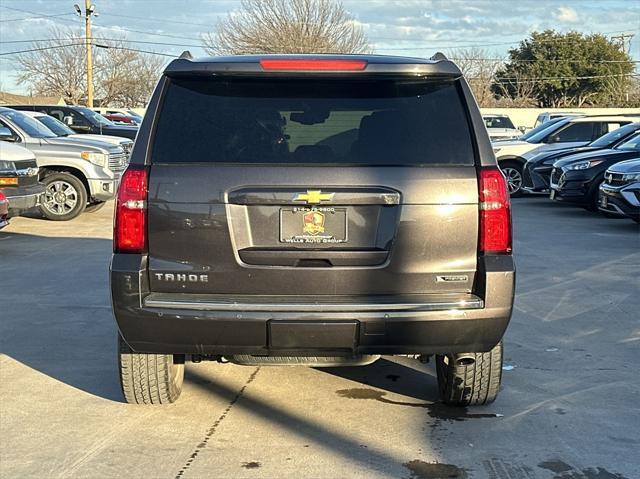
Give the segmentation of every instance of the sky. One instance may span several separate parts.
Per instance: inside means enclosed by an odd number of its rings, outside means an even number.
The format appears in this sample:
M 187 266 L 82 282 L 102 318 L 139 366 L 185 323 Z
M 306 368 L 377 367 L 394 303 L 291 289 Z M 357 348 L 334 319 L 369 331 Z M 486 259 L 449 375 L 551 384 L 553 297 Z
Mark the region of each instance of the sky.
M 479 47 L 501 58 L 531 32 L 552 29 L 565 32 L 572 30 L 588 33 L 605 33 L 609 35 L 634 34 L 630 52 L 634 60 L 640 60 L 640 0 L 349 0 L 343 0 L 343 4 L 365 31 L 375 53 L 427 57 L 439 50 L 453 56 L 456 48 Z M 201 34 L 214 30 L 216 22 L 241 5 L 239 0 L 93 0 L 98 16 L 93 18 L 94 36 L 124 38 L 134 43 L 135 48 L 176 55 L 188 48 L 195 57 L 205 53 L 201 46 Z M 83 0 L 0 0 L 0 90 L 25 94 L 26 86 L 16 84 L 16 69 L 20 67 L 15 61 L 15 56 L 1 54 L 31 48 L 30 41 L 49 38 L 51 27 L 74 29 L 83 35 L 84 20 L 74 14 L 73 3 L 85 4 Z

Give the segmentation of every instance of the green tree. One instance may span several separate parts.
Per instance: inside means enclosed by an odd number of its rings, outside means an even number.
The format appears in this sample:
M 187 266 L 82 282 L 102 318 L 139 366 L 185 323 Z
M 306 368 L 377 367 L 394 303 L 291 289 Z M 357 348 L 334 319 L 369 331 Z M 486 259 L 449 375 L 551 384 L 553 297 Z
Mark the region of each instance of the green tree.
M 601 34 L 584 35 L 578 32 L 561 33 L 551 30 L 541 32 L 533 32 L 531 37 L 520 42 L 519 46 L 509 51 L 509 58 L 502 69 L 497 72 L 492 89 L 496 95 L 514 95 L 523 83 L 532 84 L 532 92 L 540 107 L 579 107 L 591 105 L 616 103 L 616 97 L 620 96 L 619 103 L 625 101 L 620 92 L 630 87 L 632 79 L 631 75 L 634 70 L 634 64 L 620 43 Z

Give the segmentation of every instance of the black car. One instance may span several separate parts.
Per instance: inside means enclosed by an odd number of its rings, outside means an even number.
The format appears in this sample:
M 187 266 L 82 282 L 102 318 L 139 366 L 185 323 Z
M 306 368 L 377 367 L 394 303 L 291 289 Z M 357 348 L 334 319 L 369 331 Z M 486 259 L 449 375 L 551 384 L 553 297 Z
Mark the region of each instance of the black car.
M 138 127 L 116 125 L 112 122 L 98 113 L 84 106 L 54 105 L 5 105 L 8 107 L 16 110 L 41 112 L 54 117 L 66 124 L 77 133 L 84 134 L 100 134 L 124 137 L 134 140 L 138 131 Z
M 523 189 L 532 192 L 544 192 L 549 190 L 550 186 L 550 177 L 553 165 L 558 160 L 574 154 L 590 152 L 595 150 L 612 149 L 623 143 L 635 133 L 640 130 L 640 122 L 636 122 L 616 129 L 585 146 L 567 148 L 566 150 L 543 152 L 529 159 L 525 165 L 523 173 Z
M 640 159 L 634 159 L 617 163 L 609 168 L 604 175 L 604 180 L 599 189 L 599 208 L 601 211 L 614 216 L 627 216 L 640 224 Z
M 571 155 L 554 163 L 550 185 L 551 189 L 550 198 L 557 201 L 564 201 L 579 204 L 594 212 L 598 210 L 599 185 L 603 182 L 605 171 L 613 165 L 622 161 L 639 157 L 640 151 L 640 133 L 635 133 L 630 139 L 613 149 L 606 149 Z

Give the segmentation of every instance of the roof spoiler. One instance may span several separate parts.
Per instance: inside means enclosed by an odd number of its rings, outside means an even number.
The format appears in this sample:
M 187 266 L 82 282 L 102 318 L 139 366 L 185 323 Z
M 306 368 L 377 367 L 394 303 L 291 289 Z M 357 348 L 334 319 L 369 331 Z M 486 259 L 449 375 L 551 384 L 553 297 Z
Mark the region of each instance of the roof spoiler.
M 352 62 L 366 62 L 366 68 L 351 72 L 355 75 L 421 75 L 437 78 L 460 78 L 462 74 L 458 67 L 441 53 L 437 53 L 430 59 L 411 58 L 373 55 L 253 55 L 224 56 L 193 59 L 189 51 L 185 51 L 176 59 L 169 63 L 163 73 L 169 77 L 200 75 L 260 75 L 264 74 L 273 75 L 283 74 L 290 75 L 332 75 L 339 71 L 296 70 L 271 71 L 263 67 L 266 60 L 272 61 L 311 60 L 317 60 L 321 58 L 327 61 Z

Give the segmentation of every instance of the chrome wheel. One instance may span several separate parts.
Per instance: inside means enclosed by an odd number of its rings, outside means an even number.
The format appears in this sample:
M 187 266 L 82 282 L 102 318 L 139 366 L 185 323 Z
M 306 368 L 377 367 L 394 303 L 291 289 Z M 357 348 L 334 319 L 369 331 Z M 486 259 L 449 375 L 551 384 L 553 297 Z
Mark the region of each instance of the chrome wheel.
M 72 212 L 78 204 L 79 198 L 79 193 L 72 184 L 62 180 L 57 180 L 48 184 L 45 189 L 44 198 L 42 205 L 45 208 L 52 214 L 61 216 Z
M 510 195 L 519 192 L 522 186 L 522 175 L 520 171 L 515 168 L 511 167 L 505 167 L 501 169 L 506 178 L 509 191 Z

